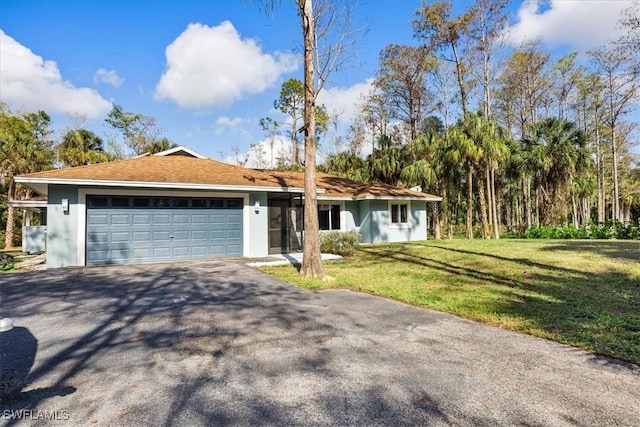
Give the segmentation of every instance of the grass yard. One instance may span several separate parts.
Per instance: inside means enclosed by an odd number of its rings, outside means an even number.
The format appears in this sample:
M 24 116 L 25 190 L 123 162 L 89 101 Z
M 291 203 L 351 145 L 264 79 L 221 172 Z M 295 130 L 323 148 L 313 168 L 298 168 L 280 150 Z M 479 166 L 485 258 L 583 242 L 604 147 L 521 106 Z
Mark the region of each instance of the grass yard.
M 541 337 L 632 362 L 640 366 L 640 241 L 617 241 L 453 240 L 365 246 L 359 247 L 352 259 L 325 263 L 325 272 L 337 280 L 330 283 L 313 280 L 302 280 L 294 266 L 262 267 L 266 272 L 294 284 L 310 289 L 346 288 L 378 295 L 415 305 L 450 313 L 507 329 Z

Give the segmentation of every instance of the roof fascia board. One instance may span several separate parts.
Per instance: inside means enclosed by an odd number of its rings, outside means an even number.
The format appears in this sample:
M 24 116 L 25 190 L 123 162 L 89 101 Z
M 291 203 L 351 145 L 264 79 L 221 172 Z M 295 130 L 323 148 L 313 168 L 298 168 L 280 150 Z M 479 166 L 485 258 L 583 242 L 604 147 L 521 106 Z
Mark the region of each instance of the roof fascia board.
M 48 204 L 49 203 L 45 200 L 41 201 L 19 200 L 13 200 L 8 202 L 8 206 L 18 208 L 46 208 Z
M 415 196 L 364 196 L 362 197 L 358 197 L 354 200 L 401 200 L 425 201 L 442 201 L 442 197 L 436 196 L 427 196 L 423 197 Z
M 207 157 L 190 149 L 183 146 L 179 146 L 171 149 L 160 152 L 153 154 L 156 156 L 165 156 L 173 154 L 182 151 L 196 158 L 204 159 L 208 158 Z
M 356 200 L 352 197 L 344 196 L 338 196 L 322 195 L 324 196 L 319 196 L 318 195 L 317 200 L 328 201 L 333 201 L 331 200 L 340 201 L 351 201 Z
M 121 187 L 153 188 L 174 189 L 209 190 L 259 191 L 295 193 L 304 193 L 304 189 L 296 187 L 247 186 L 238 185 L 202 184 L 174 183 L 134 181 L 103 181 L 84 179 L 39 178 L 23 177 L 15 177 L 16 182 L 23 184 L 35 184 L 91 186 L 98 186 L 102 187 L 106 186 Z M 324 188 L 316 190 L 320 194 L 325 192 Z

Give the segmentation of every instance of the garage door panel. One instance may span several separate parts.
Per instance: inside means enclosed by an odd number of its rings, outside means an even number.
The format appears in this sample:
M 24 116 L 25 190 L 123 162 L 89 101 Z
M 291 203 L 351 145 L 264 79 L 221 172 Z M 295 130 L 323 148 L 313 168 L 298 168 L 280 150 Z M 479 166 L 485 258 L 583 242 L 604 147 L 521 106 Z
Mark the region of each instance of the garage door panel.
M 223 256 L 225 255 L 225 251 L 226 249 L 224 244 L 220 244 L 222 245 L 210 245 L 209 250 L 209 254 L 214 257 L 219 256 Z
M 172 221 L 174 225 L 190 224 L 189 217 L 191 217 L 187 214 L 175 214 Z
M 131 216 L 128 214 L 114 214 L 112 215 L 111 216 L 111 224 L 114 225 L 131 225 Z
M 131 236 L 129 232 L 124 232 L 120 231 L 118 232 L 112 232 L 111 235 L 111 242 L 113 243 L 124 242 L 128 242 L 131 240 Z
M 241 239 L 242 235 L 241 230 L 227 230 L 226 237 L 228 239 Z
M 210 224 L 223 224 L 225 223 L 224 219 L 226 217 L 222 214 L 214 214 L 209 216 Z
M 191 219 L 191 223 L 195 225 L 206 224 L 208 219 L 206 214 L 193 214 Z
M 227 244 L 225 250 L 226 254 L 230 255 L 234 255 L 238 256 L 242 255 L 242 249 L 240 244 Z
M 214 199 L 209 204 L 207 199 L 199 198 L 193 199 L 181 198 L 180 202 L 160 205 L 148 204 L 142 205 L 129 198 L 129 207 L 115 207 L 124 206 L 127 196 L 118 196 L 116 201 L 112 196 L 98 196 L 103 200 L 101 205 L 87 203 L 86 264 L 104 264 L 180 260 L 242 255 L 242 207 L 236 209 L 238 199 Z M 166 198 L 174 202 L 179 199 Z
M 88 261 L 94 262 L 103 263 L 107 262 L 109 259 L 109 251 L 105 249 L 103 250 L 94 250 L 96 249 L 87 251 L 87 257 Z
M 176 241 L 189 241 L 190 239 L 190 230 L 174 230 L 173 233 L 173 240 Z
M 204 246 L 193 246 L 191 247 L 192 251 L 192 255 L 195 257 L 206 257 L 208 254 L 208 250 L 207 246 L 203 245 Z
M 202 241 L 207 239 L 208 234 L 208 230 L 192 230 L 191 235 L 191 240 L 194 241 Z
M 172 255 L 175 257 L 181 257 L 188 256 L 190 253 L 190 247 L 188 246 L 174 246 L 172 249 Z
M 147 261 L 152 260 L 152 248 L 150 247 L 139 247 L 135 248 L 136 247 L 132 248 L 132 257 L 134 261 Z
M 170 256 L 171 252 L 171 247 L 167 246 L 160 246 L 158 247 L 153 247 L 153 257 L 156 258 L 167 258 Z
M 135 243 L 149 243 L 152 241 L 151 236 L 151 232 L 149 231 L 134 231 L 132 234 L 132 241 Z
M 154 214 L 153 217 L 153 224 L 158 225 L 169 225 L 171 222 L 171 218 L 169 214 Z
M 226 219 L 226 223 L 229 224 L 240 224 L 242 223 L 242 219 L 241 215 L 235 214 L 228 214 Z
M 224 240 L 225 238 L 225 230 L 211 230 L 210 233 L 210 239 L 213 240 Z
M 87 216 L 87 224 L 90 225 L 108 225 L 109 223 L 109 216 L 106 214 L 97 214 L 93 213 Z
M 106 232 L 89 232 L 87 240 L 88 242 L 93 244 L 108 243 L 109 239 L 109 234 Z
M 150 225 L 151 223 L 151 215 L 149 214 L 138 214 L 134 213 L 133 215 L 132 213 L 132 223 L 135 225 Z
M 121 244 L 113 245 L 113 243 L 110 247 L 110 260 L 115 263 L 122 263 L 128 261 L 130 257 L 130 252 L 129 245 Z
M 162 242 L 169 241 L 170 239 L 170 232 L 168 231 L 153 231 L 153 241 L 156 242 Z

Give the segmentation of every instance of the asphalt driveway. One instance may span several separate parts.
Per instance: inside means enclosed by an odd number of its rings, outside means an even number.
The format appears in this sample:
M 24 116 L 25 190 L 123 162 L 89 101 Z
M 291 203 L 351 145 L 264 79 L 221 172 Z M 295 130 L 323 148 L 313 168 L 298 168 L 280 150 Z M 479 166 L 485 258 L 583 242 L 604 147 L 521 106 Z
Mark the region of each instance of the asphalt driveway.
M 209 261 L 196 263 L 61 269 L 0 276 L 0 313 L 15 318 L 16 328 L 0 335 L 1 392 L 16 391 L 1 402 L 0 424 L 125 426 L 170 425 L 198 426 L 264 424 L 397 425 L 640 425 L 640 368 L 586 353 L 573 348 L 363 294 L 339 290 L 312 292 L 293 287 L 240 263 Z

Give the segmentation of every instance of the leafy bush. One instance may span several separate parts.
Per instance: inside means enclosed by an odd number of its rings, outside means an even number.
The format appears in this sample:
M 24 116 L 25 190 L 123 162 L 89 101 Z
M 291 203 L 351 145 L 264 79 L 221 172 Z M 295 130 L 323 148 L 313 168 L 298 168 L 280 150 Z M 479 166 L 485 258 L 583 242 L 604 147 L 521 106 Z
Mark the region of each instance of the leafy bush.
M 609 239 L 632 240 L 640 240 L 640 226 L 624 225 L 618 222 L 608 221 L 602 224 L 592 223 L 587 226 L 576 227 L 572 225 L 561 226 L 555 227 L 534 225 L 524 233 L 524 238 L 533 239 Z
M 0 253 L 0 272 L 8 271 L 13 270 L 15 266 L 15 262 L 13 257 L 10 255 L 2 253 Z
M 321 251 L 324 253 L 329 253 L 344 256 L 352 256 L 360 241 L 360 235 L 355 232 L 345 232 L 332 231 L 321 233 Z

